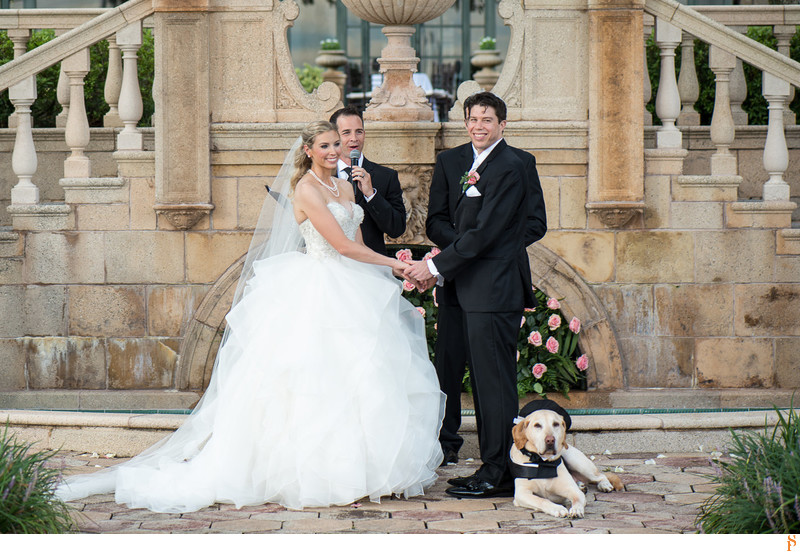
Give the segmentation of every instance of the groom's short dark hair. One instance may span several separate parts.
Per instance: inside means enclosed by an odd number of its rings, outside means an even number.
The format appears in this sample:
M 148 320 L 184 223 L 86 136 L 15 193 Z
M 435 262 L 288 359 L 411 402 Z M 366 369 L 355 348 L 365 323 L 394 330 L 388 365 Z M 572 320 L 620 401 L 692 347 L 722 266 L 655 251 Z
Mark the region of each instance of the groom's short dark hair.
M 503 100 L 491 92 L 484 91 L 473 94 L 464 101 L 464 113 L 465 119 L 469 119 L 469 113 L 474 106 L 481 106 L 486 108 L 491 107 L 493 108 L 498 118 L 499 122 L 505 121 L 507 116 L 507 110 L 506 105 Z
M 329 121 L 334 124 L 337 124 L 338 119 L 343 116 L 356 116 L 363 121 L 363 118 L 360 110 L 357 106 L 353 105 L 348 105 L 334 112 L 330 117 Z

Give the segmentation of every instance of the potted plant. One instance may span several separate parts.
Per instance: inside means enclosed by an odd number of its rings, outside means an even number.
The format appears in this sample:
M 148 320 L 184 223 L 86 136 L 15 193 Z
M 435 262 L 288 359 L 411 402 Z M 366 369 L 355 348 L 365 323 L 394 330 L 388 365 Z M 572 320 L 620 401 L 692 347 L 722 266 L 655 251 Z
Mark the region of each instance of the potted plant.
M 493 69 L 503 62 L 499 50 L 496 49 L 496 38 L 487 36 L 479 40 L 478 49 L 472 53 L 471 64 L 480 69 L 474 73 L 473 77 L 486 91 L 491 90 L 496 83 L 499 77 L 499 73 Z
M 322 75 L 322 80 L 332 82 L 338 86 L 342 95 L 344 94 L 344 85 L 346 80 L 346 76 L 344 72 L 338 70 L 338 68 L 347 64 L 347 57 L 338 40 L 334 38 L 326 38 L 321 41 L 318 55 L 315 59 L 315 63 L 320 66 L 326 68 Z

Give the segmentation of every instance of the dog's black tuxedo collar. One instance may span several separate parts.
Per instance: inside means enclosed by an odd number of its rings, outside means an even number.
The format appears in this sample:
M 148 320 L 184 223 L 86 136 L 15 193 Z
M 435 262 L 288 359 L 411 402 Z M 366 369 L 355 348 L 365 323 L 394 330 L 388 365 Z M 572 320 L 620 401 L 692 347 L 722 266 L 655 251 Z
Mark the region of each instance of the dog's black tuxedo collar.
M 540 455 L 523 447 L 520 452 L 529 457 L 532 463 L 518 464 L 512 461 L 509 465 L 511 473 L 514 478 L 529 479 L 536 479 L 555 478 L 557 475 L 557 469 L 563 460 L 559 457 L 557 460 L 549 461 L 543 460 Z

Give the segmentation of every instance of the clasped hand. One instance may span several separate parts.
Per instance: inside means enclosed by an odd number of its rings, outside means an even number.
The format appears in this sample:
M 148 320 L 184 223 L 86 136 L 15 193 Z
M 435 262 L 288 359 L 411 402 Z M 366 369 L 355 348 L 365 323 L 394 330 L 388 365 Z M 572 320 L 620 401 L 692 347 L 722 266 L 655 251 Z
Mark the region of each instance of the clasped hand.
M 425 291 L 434 285 L 436 281 L 436 277 L 431 273 L 425 260 L 418 261 L 407 261 L 408 265 L 403 272 L 403 276 L 415 285 L 416 288 L 420 291 Z

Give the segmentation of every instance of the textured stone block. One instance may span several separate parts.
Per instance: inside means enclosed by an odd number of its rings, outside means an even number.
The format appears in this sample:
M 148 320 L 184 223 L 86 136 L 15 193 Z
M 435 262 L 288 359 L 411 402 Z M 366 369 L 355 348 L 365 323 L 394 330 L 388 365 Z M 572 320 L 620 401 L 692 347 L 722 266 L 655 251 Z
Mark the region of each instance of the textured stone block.
M 723 228 L 723 204 L 715 202 L 674 202 L 671 206 L 671 227 L 678 229 L 719 229 Z
M 153 336 L 181 337 L 186 327 L 207 290 L 205 286 L 155 286 L 147 289 L 148 335 Z
M 614 269 L 614 235 L 609 232 L 568 232 L 554 231 L 546 234 L 541 243 L 546 247 L 561 257 L 571 266 L 580 273 L 583 278 L 590 282 L 605 282 L 613 279 Z
M 742 176 L 730 175 L 710 175 L 692 176 L 678 176 L 675 180 L 672 190 L 672 198 L 676 201 L 733 202 L 737 200 L 738 187 L 743 181 Z
M 585 178 L 561 178 L 559 213 L 560 228 L 573 228 L 582 229 L 586 228 L 586 210 L 585 206 L 587 201 L 587 182 Z
M 17 284 L 22 283 L 23 277 L 23 260 L 19 258 L 0 258 L 0 285 Z
M 273 185 L 273 179 L 262 177 L 238 178 L 237 203 L 238 219 L 236 228 L 250 230 L 254 229 L 258 221 L 262 206 L 267 197 L 267 191 L 265 185 Z
M 105 238 L 106 281 L 110 283 L 178 283 L 184 281 L 184 243 L 182 234 L 175 232 L 143 232 L 106 232 Z
M 649 149 L 645 150 L 645 175 L 680 175 L 684 173 L 684 161 L 688 155 L 688 151 L 684 149 L 670 149 L 661 148 L 657 149 Z
M 776 251 L 778 255 L 800 255 L 800 228 L 790 228 L 779 230 L 776 234 Z
M 800 336 L 800 284 L 751 284 L 749 285 L 736 285 L 735 290 L 736 313 L 735 318 L 735 334 L 739 336 Z
M 733 285 L 659 285 L 654 288 L 655 304 L 655 330 L 657 335 L 690 337 L 699 336 L 730 336 L 733 330 L 734 300 Z
M 628 368 L 626 386 L 630 388 L 675 387 L 691 387 L 694 380 L 694 367 L 693 360 L 694 338 L 668 338 L 658 337 L 652 338 L 637 337 L 619 339 L 621 351 L 625 364 Z
M 27 236 L 24 273 L 26 284 L 88 283 L 103 283 L 105 278 L 103 234 L 91 232 L 64 232 L 62 233 L 32 233 Z
M 105 350 L 104 340 L 99 338 L 61 337 L 44 337 L 28 339 L 26 360 L 29 385 L 30 389 L 102 389 L 106 387 Z
M 232 230 L 237 228 L 238 221 L 237 212 L 238 214 L 237 196 L 238 184 L 236 178 L 224 178 L 212 177 L 212 194 L 211 201 L 214 206 L 214 209 L 211 214 L 211 221 L 212 227 L 216 230 Z
M 763 230 L 730 230 L 717 232 L 699 232 L 695 234 L 696 282 L 760 282 L 772 280 L 775 248 L 774 232 Z
M 66 335 L 67 325 L 67 287 L 60 285 L 50 286 L 25 286 L 24 294 L 25 336 L 61 336 Z
M 15 339 L 0 339 L 0 390 L 5 391 L 22 390 L 26 389 L 27 384 L 25 374 L 25 347 L 23 338 Z
M 668 227 L 670 219 L 669 217 L 671 204 L 670 197 L 671 177 L 667 175 L 653 175 L 645 177 L 644 202 L 645 200 L 644 221 L 645 227 L 650 228 L 659 228 Z
M 193 283 L 212 283 L 227 270 L 230 266 L 247 252 L 252 236 L 251 232 L 223 233 L 208 234 L 210 233 L 189 232 L 186 236 L 187 280 Z
M 616 241 L 616 258 L 617 262 L 616 273 L 618 282 L 674 282 L 674 283 L 694 281 L 694 243 L 692 234 L 684 232 L 637 231 L 618 233 Z
M 789 257 L 777 257 L 775 261 L 775 274 L 774 281 L 779 282 L 790 282 L 795 283 L 800 282 L 800 256 L 793 256 Z
M 74 286 L 69 289 L 69 335 L 135 337 L 144 336 L 146 323 L 144 290 L 138 287 L 102 286 Z
M 556 178 L 543 176 L 540 173 L 540 181 L 544 197 L 547 221 L 548 229 L 552 230 L 559 229 L 561 226 L 559 218 L 560 214 L 560 179 Z
M 164 389 L 172 386 L 174 372 L 177 364 L 177 351 L 178 347 L 175 340 L 165 340 L 146 338 L 137 339 L 108 339 L 108 387 L 112 389 Z
M 592 286 L 595 292 L 605 308 L 616 333 L 621 336 L 654 336 L 654 312 L 653 288 L 649 285 L 611 285 Z
M 800 388 L 800 339 L 796 338 L 784 338 L 775 340 L 775 386 L 782 388 L 789 388 L 793 389 Z
M 791 215 L 797 204 L 790 202 L 780 202 L 776 201 L 770 202 L 755 201 L 749 202 L 727 203 L 724 209 L 728 228 L 791 228 Z
M 773 366 L 773 344 L 771 339 L 743 338 L 697 338 L 695 349 L 695 364 L 697 368 L 697 382 L 700 387 L 717 388 L 768 388 L 774 385 Z
M 131 178 L 130 183 L 131 196 L 130 203 L 130 228 L 134 230 L 155 230 L 156 226 L 157 217 L 153 207 L 155 203 L 155 193 L 154 178 Z
M 0 314 L 0 337 L 19 337 L 24 335 L 24 302 L 25 292 L 23 286 L 0 286 Z
M 104 230 L 124 230 L 128 229 L 130 223 L 129 214 L 129 208 L 128 204 L 86 204 L 84 205 L 75 205 L 76 226 L 79 231 Z

